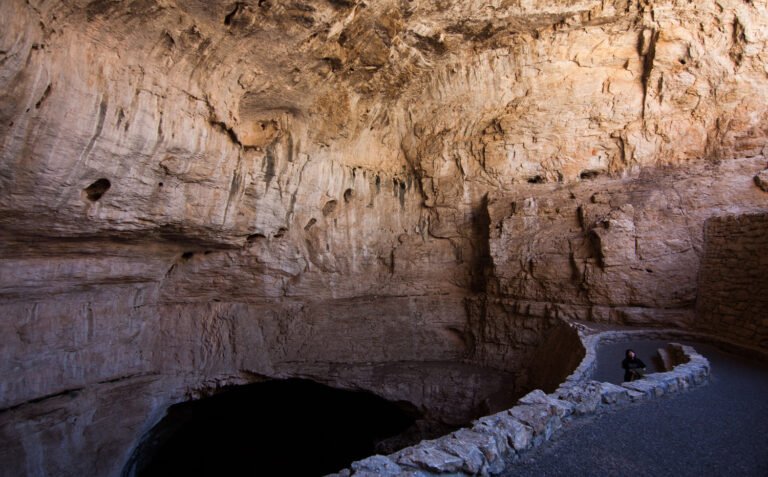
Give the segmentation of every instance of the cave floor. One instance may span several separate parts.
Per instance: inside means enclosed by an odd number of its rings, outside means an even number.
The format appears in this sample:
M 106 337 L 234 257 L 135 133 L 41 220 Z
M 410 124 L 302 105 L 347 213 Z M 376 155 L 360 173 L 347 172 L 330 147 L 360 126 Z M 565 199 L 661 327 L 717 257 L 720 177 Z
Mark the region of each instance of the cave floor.
M 608 413 L 571 421 L 546 444 L 526 455 L 503 475 L 508 476 L 585 476 L 670 475 L 681 476 L 726 475 L 767 476 L 768 472 L 768 451 L 765 444 L 768 428 L 768 365 L 726 353 L 708 345 L 693 344 L 696 349 L 710 360 L 712 371 L 710 384 L 697 389 L 631 405 Z M 629 342 L 606 346 L 598 350 L 598 367 L 594 378 L 603 379 L 600 373 L 620 375 L 619 365 L 601 368 L 601 353 L 607 353 L 622 355 L 625 348 L 635 348 L 644 362 L 660 342 Z

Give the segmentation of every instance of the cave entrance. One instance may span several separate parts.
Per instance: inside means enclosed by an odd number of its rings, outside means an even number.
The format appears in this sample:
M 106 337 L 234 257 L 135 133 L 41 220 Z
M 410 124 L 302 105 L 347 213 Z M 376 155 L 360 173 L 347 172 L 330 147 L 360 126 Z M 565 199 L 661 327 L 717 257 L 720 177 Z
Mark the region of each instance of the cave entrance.
M 128 464 L 125 475 L 147 476 L 280 475 L 312 476 L 323 475 L 341 470 L 352 462 L 374 454 L 378 443 L 404 432 L 420 417 L 415 407 L 407 403 L 392 403 L 369 393 L 338 390 L 306 380 L 291 379 L 282 381 L 271 381 L 229 388 L 213 396 L 170 406 L 166 415 L 145 437 Z

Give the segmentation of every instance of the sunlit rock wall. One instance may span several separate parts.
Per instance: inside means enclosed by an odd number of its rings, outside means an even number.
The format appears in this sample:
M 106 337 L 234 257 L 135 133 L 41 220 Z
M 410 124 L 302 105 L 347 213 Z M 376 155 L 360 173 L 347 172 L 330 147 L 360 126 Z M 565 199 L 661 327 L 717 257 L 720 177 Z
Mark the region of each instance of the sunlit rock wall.
M 536 382 L 524 368 L 559 317 L 642 324 L 691 324 L 704 222 L 710 215 L 765 210 L 766 197 L 751 178 L 765 167 L 768 15 L 765 1 L 410 1 L 226 2 L 165 0 L 65 2 L 8 0 L 0 3 L 0 321 L 2 331 L 0 401 L 1 461 L 12 475 L 116 475 L 133 447 L 170 404 L 226 385 L 292 375 L 414 402 L 423 410 L 454 421 L 495 401 L 495 394 Z
M 490 247 L 493 263 L 493 278 L 488 289 L 499 295 L 537 304 L 542 310 L 544 304 L 559 315 L 571 319 L 620 324 L 653 324 L 691 327 L 696 321 L 694 306 L 698 290 L 698 277 L 705 243 L 704 225 L 707 218 L 724 211 L 765 211 L 767 195 L 756 186 L 752 178 L 765 164 L 763 157 L 703 165 L 653 170 L 631 179 L 586 181 L 572 185 L 522 185 L 517 193 L 499 195 L 490 201 L 491 230 Z

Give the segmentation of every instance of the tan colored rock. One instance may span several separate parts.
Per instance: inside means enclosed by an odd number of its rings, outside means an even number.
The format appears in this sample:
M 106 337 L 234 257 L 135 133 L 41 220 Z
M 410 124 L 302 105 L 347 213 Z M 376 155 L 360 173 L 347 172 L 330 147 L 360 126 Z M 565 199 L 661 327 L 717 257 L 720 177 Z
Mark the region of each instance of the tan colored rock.
M 620 313 L 603 318 L 593 317 L 599 321 L 621 321 L 630 307 L 641 306 L 647 309 L 658 309 L 668 317 L 671 309 L 688 310 L 695 301 L 700 257 L 703 244 L 703 221 L 719 211 L 723 203 L 738 204 L 744 211 L 762 208 L 761 192 L 748 185 L 748 177 L 762 159 L 730 161 L 721 167 L 690 166 L 685 170 L 650 173 L 637 179 L 605 180 L 568 186 L 542 184 L 520 187 L 518 193 L 493 196 L 489 206 L 491 221 L 491 257 L 499 294 L 520 300 L 580 304 L 613 308 Z M 529 208 L 511 207 L 508 204 L 540 204 L 548 202 L 546 207 Z M 593 204 L 595 189 L 600 189 L 606 203 Z M 630 319 L 633 324 L 656 321 L 649 317 L 644 320 Z
M 705 221 L 715 214 L 765 211 L 765 196 L 751 181 L 763 169 L 768 105 L 768 15 L 764 2 L 580 0 L 567 2 L 401 1 L 236 2 L 163 0 L 140 2 L 29 2 L 9 0 L 0 4 L 0 328 L 4 337 L 0 353 L 0 436 L 14 445 L 0 451 L 0 462 L 11 474 L 118 475 L 136 443 L 171 404 L 224 386 L 269 378 L 302 376 L 340 387 L 367 389 L 387 397 L 415 402 L 426 412 L 458 420 L 533 383 L 525 366 L 562 318 L 633 324 L 692 325 Z

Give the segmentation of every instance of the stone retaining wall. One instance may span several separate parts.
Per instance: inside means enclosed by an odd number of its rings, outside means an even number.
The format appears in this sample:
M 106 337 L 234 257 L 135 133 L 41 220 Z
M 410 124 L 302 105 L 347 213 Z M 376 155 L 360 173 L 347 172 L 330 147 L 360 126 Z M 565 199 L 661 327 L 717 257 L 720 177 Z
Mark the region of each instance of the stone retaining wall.
M 765 312 L 768 307 L 768 240 L 768 213 L 715 217 L 705 223 L 705 250 L 699 274 L 699 287 L 697 303 L 698 328 L 768 351 L 768 316 Z
M 689 346 L 670 344 L 685 362 L 667 372 L 648 374 L 645 379 L 620 385 L 589 380 L 596 364 L 596 348 L 602 342 L 611 342 L 641 338 L 654 339 L 680 335 L 677 331 L 665 330 L 618 331 L 590 334 L 585 327 L 579 333 L 586 351 L 585 355 L 578 367 L 554 392 L 549 394 L 537 389 L 520 399 L 513 408 L 479 419 L 469 428 L 465 428 L 434 440 L 425 441 L 387 456 L 377 455 L 352 463 L 351 468 L 342 470 L 336 476 L 369 476 L 492 475 L 500 473 L 523 454 L 547 441 L 568 420 L 578 416 L 604 411 L 622 404 L 656 398 L 668 393 L 678 392 L 706 383 L 710 373 L 709 361 Z

